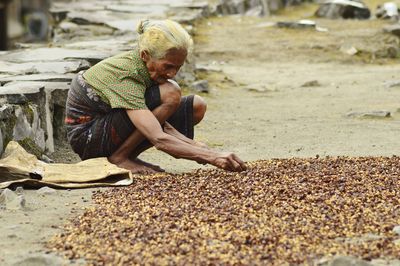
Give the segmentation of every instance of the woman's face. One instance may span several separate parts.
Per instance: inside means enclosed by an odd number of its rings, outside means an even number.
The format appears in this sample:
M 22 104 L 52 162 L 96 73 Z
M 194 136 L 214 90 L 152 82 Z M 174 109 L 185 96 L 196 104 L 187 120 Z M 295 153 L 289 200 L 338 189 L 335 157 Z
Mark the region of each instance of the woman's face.
M 147 68 L 150 74 L 152 80 L 156 81 L 159 85 L 165 83 L 169 79 L 171 79 L 175 77 L 177 73 L 184 63 L 187 56 L 187 51 L 184 49 L 172 49 L 167 52 L 164 58 L 160 59 L 154 59 L 145 51 L 142 52 L 141 55 L 142 60 L 146 63 Z

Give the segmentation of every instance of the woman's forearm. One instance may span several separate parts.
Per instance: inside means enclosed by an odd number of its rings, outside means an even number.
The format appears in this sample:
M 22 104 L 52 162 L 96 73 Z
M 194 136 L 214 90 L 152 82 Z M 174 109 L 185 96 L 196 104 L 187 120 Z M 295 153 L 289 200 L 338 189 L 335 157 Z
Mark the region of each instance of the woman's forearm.
M 155 148 L 162 151 L 167 153 L 176 158 L 182 158 L 186 159 L 193 160 L 199 163 L 211 163 L 217 157 L 217 153 L 213 151 L 196 146 L 190 143 L 188 143 L 174 136 L 164 133 L 163 135 L 152 141 Z

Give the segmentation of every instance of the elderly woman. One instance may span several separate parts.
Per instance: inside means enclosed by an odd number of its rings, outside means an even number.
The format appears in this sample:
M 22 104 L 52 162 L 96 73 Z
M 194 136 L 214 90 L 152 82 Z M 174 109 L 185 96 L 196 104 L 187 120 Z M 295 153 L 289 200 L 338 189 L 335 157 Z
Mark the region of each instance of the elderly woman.
M 74 151 L 83 159 L 98 157 L 107 157 L 110 162 L 135 173 L 148 174 L 163 170 L 159 167 L 143 161 L 137 158 L 139 154 L 153 145 L 159 150 L 166 152 L 176 158 L 183 158 L 195 161 L 202 164 L 210 164 L 223 169 L 233 171 L 244 171 L 246 167 L 242 160 L 232 153 L 212 151 L 203 144 L 193 140 L 193 127 L 202 120 L 206 111 L 206 104 L 200 96 L 194 95 L 181 97 L 181 91 L 177 83 L 172 80 L 184 63 L 193 42 L 188 33 L 177 23 L 169 20 L 159 21 L 146 21 L 141 22 L 138 27 L 139 38 L 137 47 L 132 50 L 104 60 L 93 66 L 85 72 L 80 72 L 72 82 L 67 101 L 66 123 L 68 139 Z

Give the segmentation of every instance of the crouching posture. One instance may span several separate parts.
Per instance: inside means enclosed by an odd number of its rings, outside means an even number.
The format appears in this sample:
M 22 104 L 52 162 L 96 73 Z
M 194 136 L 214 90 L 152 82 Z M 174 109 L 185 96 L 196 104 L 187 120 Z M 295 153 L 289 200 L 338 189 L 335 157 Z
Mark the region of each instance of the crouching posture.
M 139 38 L 137 47 L 130 51 L 105 59 L 84 72 L 80 72 L 73 80 L 69 91 L 66 108 L 66 122 L 68 139 L 74 151 L 83 159 L 99 157 L 107 157 L 110 162 L 135 173 L 147 174 L 163 171 L 160 167 L 140 160 L 137 156 L 142 152 L 152 146 L 177 158 L 183 158 L 196 161 L 203 164 L 210 164 L 223 169 L 233 171 L 243 171 L 246 167 L 242 160 L 233 153 L 212 151 L 203 144 L 193 140 L 193 126 L 202 120 L 206 111 L 206 103 L 199 95 L 181 96 L 181 91 L 177 83 L 173 79 L 183 64 L 192 46 L 192 40 L 188 33 L 177 23 L 169 20 L 159 21 L 145 21 L 141 22 L 138 27 Z

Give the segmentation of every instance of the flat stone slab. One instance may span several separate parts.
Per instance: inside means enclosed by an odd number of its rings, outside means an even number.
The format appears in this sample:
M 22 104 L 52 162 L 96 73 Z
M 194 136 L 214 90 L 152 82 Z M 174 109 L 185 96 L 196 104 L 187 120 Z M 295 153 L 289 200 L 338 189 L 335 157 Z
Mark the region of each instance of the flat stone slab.
M 68 3 L 62 2 L 56 2 L 52 3 L 52 7 L 50 11 L 53 12 L 59 12 L 62 10 L 68 11 L 69 10 L 93 11 L 92 12 L 104 10 L 104 9 L 107 4 L 107 2 L 99 1 L 81 1 L 77 2 Z
M 396 24 L 392 25 L 388 25 L 384 26 L 383 31 L 384 29 L 384 32 L 390 33 L 395 35 L 399 37 L 400 37 L 400 26 L 399 24 Z
M 134 13 L 126 13 L 106 11 L 102 11 L 94 13 L 86 12 L 70 12 L 67 17 L 72 21 L 77 24 L 84 25 L 91 25 L 89 24 L 98 25 L 104 25 L 111 28 L 115 30 L 136 32 L 136 28 L 139 22 L 144 19 L 150 17 L 146 14 Z M 160 16 L 157 16 L 158 19 L 165 18 L 165 16 L 160 14 Z
M 199 19 L 204 16 L 202 14 L 203 10 L 199 9 L 173 9 L 175 10 L 171 10 L 171 15 L 169 18 L 180 23 L 184 23 L 189 24 L 193 23 L 195 20 Z
M 180 1 L 172 1 L 169 5 L 170 7 L 179 8 L 185 8 L 196 9 L 200 8 L 201 9 L 208 8 L 209 4 L 207 1 L 200 2 Z
M 113 4 L 115 5 L 110 5 L 106 6 L 106 9 L 111 11 L 127 13 L 138 13 L 147 14 L 155 16 L 163 16 L 168 9 L 168 6 L 164 5 L 150 5 L 152 4 L 140 5 L 136 4 L 132 5 L 120 5 L 122 4 L 117 5 Z
M 59 89 L 60 90 L 68 90 L 70 86 L 68 82 L 51 82 L 29 81 L 24 81 L 22 82 L 12 82 L 8 83 L 4 86 L 0 87 L 0 95 L 23 94 L 32 94 L 40 92 L 41 89 L 45 89 L 50 91 Z
M 118 30 L 121 31 L 126 32 L 124 31 L 136 32 L 136 30 L 137 26 L 142 19 L 143 18 L 136 18 L 138 19 L 124 20 L 117 20 L 113 21 L 105 22 L 107 26 Z
M 84 49 L 93 48 L 105 50 L 115 50 L 115 48 L 122 50 L 129 48 L 130 44 L 128 43 L 132 42 L 133 43 L 136 39 L 131 38 L 128 40 L 120 40 L 110 39 L 102 40 L 84 41 L 66 44 L 65 47 L 68 48 L 74 49 L 79 48 L 86 48 Z M 1 72 L 1 67 L 0 70 Z
M 168 6 L 175 5 L 180 5 L 189 4 L 193 4 L 193 0 L 147 0 L 146 3 L 146 4 L 159 5 L 170 5 Z M 123 0 L 119 2 L 122 4 L 136 4 L 140 5 L 141 4 L 143 5 L 144 0 Z
M 381 110 L 380 111 L 376 111 L 360 112 L 350 112 L 346 114 L 347 117 L 358 118 L 368 118 L 373 119 L 390 118 L 391 116 L 391 111 Z
M 93 12 L 85 11 L 72 11 L 68 13 L 67 18 L 73 22 L 80 25 L 96 24 L 101 25 L 106 25 L 106 22 L 121 19 L 117 16 L 113 15 L 111 11 L 102 10 L 102 11 Z
M 399 87 L 400 85 L 400 80 L 395 80 L 393 81 L 389 81 L 385 82 L 384 87 L 387 89 L 395 87 Z
M 39 48 L 33 49 L 21 50 L 10 52 L 2 56 L 2 60 L 5 61 L 18 63 L 29 62 L 41 61 L 45 62 L 56 61 L 61 61 L 69 59 L 84 59 L 90 61 L 100 61 L 110 56 L 110 54 L 103 52 L 92 50 L 80 50 L 60 48 Z
M 73 61 L 67 62 L 69 61 L 57 62 L 46 62 L 24 63 L 16 63 L 10 62 L 0 61 L 0 73 L 15 75 L 25 75 L 43 73 L 56 73 L 60 74 L 71 73 L 75 73 L 83 69 L 86 69 L 90 67 L 89 63 L 86 61 Z
M 56 74 L 34 74 L 30 75 L 19 75 L 0 78 L 0 83 L 3 84 L 16 81 L 39 81 L 58 82 L 70 82 L 74 76 L 74 74 L 62 74 L 64 75 Z

